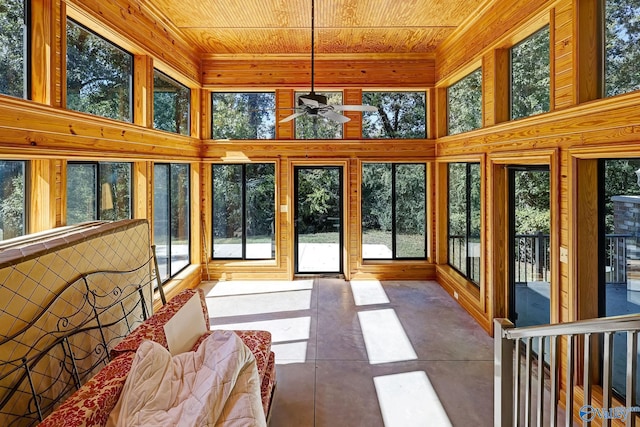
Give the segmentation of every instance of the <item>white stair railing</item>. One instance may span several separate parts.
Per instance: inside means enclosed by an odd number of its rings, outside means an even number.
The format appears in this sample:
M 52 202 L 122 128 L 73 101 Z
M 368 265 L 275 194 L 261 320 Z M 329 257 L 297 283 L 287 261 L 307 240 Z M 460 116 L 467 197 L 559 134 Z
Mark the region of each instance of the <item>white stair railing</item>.
M 496 427 L 545 425 L 557 427 L 560 398 L 560 377 L 565 378 L 564 384 L 568 384 L 563 392 L 565 405 L 564 425 L 573 426 L 576 419 L 586 427 L 593 421 L 598 425 L 610 426 L 614 419 L 626 426 L 635 426 L 640 410 L 636 403 L 636 395 L 638 348 L 637 336 L 640 329 L 640 315 L 631 315 L 595 319 L 566 323 L 517 328 L 507 319 L 495 319 L 494 384 L 494 423 Z M 615 333 L 626 333 L 626 400 L 623 405 L 612 409 L 613 397 L 612 377 L 613 367 L 613 337 Z M 581 413 L 574 416 L 574 385 L 576 377 L 576 364 L 583 369 L 581 383 L 584 393 Z M 592 380 L 597 374 L 602 380 L 602 395 L 601 408 L 592 406 Z M 600 339 L 603 347 L 601 364 L 592 362 L 593 345 Z M 559 337 L 564 337 L 566 359 L 563 369 L 560 362 Z M 581 345 L 583 350 L 579 356 L 576 351 Z

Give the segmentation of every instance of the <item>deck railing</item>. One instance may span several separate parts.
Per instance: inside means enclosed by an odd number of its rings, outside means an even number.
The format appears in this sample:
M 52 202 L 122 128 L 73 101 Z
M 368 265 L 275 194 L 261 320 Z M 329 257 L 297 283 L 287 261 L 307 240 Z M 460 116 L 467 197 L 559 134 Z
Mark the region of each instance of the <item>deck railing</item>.
M 574 419 L 579 419 L 583 426 L 590 426 L 593 420 L 597 425 L 610 426 L 613 419 L 621 420 L 628 426 L 635 426 L 639 408 L 636 399 L 638 347 L 637 339 L 640 328 L 640 315 L 629 315 L 558 324 L 515 328 L 508 319 L 495 319 L 494 384 L 494 425 L 498 427 L 574 425 Z M 612 408 L 613 398 L 613 338 L 616 333 L 624 333 L 626 340 L 626 350 L 625 406 Z M 593 380 L 597 377 L 602 378 L 602 393 L 601 408 L 596 408 L 592 401 Z M 580 413 L 574 414 L 574 384 L 581 384 L 584 394 Z M 560 377 L 566 385 L 564 423 L 559 419 Z M 598 344 L 597 338 L 602 340 L 602 362 L 593 360 L 593 346 Z M 566 358 L 564 365 L 560 362 L 559 340 L 562 336 L 566 350 L 562 351 Z M 582 373 L 575 367 L 581 367 Z

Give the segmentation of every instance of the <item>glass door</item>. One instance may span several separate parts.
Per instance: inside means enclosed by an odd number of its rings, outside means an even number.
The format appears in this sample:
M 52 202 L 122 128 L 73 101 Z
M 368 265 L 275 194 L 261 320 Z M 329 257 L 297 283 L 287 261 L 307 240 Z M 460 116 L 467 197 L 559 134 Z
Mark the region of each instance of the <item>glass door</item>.
M 295 166 L 294 170 L 295 200 L 294 225 L 295 229 L 295 274 L 303 274 L 334 273 L 339 274 L 343 272 L 342 241 L 342 166 Z
M 509 318 L 519 327 L 546 324 L 550 322 L 550 175 L 548 167 L 532 166 L 523 167 L 513 166 L 509 168 L 509 197 L 510 291 Z

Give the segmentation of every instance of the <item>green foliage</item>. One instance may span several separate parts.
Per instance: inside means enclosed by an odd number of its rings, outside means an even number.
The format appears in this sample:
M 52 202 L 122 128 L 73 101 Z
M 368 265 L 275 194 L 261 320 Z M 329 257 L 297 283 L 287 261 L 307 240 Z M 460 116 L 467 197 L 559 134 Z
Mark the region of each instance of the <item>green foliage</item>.
M 640 61 L 640 0 L 605 0 L 605 93 L 607 97 L 640 89 L 640 69 L 638 65 Z
M 133 59 L 132 55 L 124 51 L 71 20 L 67 20 L 67 107 L 74 110 L 124 121 L 132 121 L 131 105 L 132 101 L 132 81 Z
M 275 139 L 275 92 L 266 93 L 212 93 L 212 139 Z
M 25 234 L 25 220 L 24 215 L 25 209 L 25 163 L 21 161 L 0 161 L 0 229 L 2 233 L 0 240 L 4 239 L 8 239 Z
M 390 231 L 392 227 L 392 163 L 367 163 L 362 166 L 361 218 L 363 230 L 371 230 Z
M 514 201 L 515 209 L 515 235 L 521 235 L 534 234 L 540 232 L 546 234 L 550 234 L 550 176 L 549 171 L 523 170 L 521 171 L 514 171 L 515 175 Z
M 298 169 L 298 189 L 297 211 L 296 210 L 298 233 L 305 234 L 335 232 L 334 226 L 335 222 L 330 218 L 340 218 L 340 179 L 339 168 L 314 168 L 306 169 Z
M 511 118 L 515 119 L 529 116 L 549 111 L 550 105 L 550 41 L 549 28 L 545 27 L 511 49 Z
M 377 107 L 379 112 L 363 112 L 362 138 L 384 138 L 415 139 L 426 138 L 426 105 L 424 92 L 363 92 L 363 104 Z
M 16 97 L 26 97 L 25 60 L 27 57 L 28 48 L 25 44 L 25 36 L 26 31 L 25 18 L 25 0 L 0 0 L 0 93 Z
M 295 131 L 296 139 L 341 139 L 343 134 L 343 124 L 325 118 L 321 116 L 317 116 L 303 115 L 295 119 Z M 317 94 L 327 96 L 327 104 L 342 104 L 342 92 L 318 92 Z M 298 98 L 307 93 L 301 92 L 297 92 L 295 98 L 295 105 L 298 105 Z
M 448 134 L 453 135 L 482 127 L 482 70 L 481 68 L 474 71 L 451 86 L 447 90 L 447 102 Z
M 154 70 L 154 128 L 185 135 L 189 135 L 190 101 L 190 89 L 172 79 L 156 70 Z
M 67 167 L 67 225 L 100 219 L 112 221 L 131 218 L 131 164 L 106 162 L 94 163 L 80 163 L 68 162 Z

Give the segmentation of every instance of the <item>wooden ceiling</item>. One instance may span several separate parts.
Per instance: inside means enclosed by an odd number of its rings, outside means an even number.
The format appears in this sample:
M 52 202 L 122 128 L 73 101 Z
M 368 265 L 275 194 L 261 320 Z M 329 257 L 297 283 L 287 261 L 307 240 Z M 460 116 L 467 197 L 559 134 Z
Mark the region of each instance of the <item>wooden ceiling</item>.
M 402 55 L 413 54 L 432 54 L 438 45 L 458 27 L 473 16 L 488 0 L 315 0 L 316 54 Z M 145 0 L 163 15 L 205 56 L 250 55 L 309 55 L 311 42 L 311 0 Z

